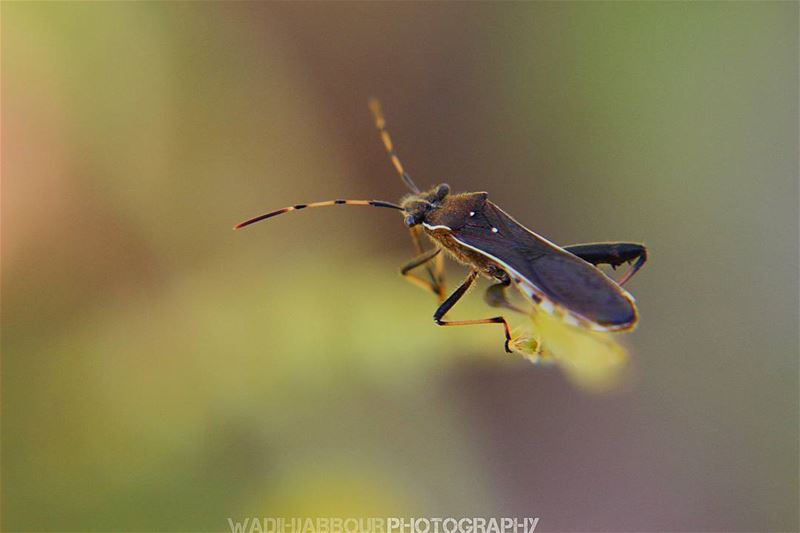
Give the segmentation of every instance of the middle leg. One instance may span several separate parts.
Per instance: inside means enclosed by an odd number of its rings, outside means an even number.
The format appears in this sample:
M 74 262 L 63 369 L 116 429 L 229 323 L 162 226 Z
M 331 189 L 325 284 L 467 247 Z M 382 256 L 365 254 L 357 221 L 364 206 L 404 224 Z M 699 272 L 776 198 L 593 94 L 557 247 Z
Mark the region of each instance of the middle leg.
M 511 285 L 511 279 L 506 274 L 505 278 L 494 284 L 489 287 L 484 294 L 484 301 L 491 307 L 505 308 L 520 313 L 525 313 L 525 311 L 516 305 L 509 301 L 505 290 Z
M 462 298 L 469 288 L 474 283 L 479 271 L 473 270 L 469 274 L 465 280 L 439 307 L 434 314 L 433 318 L 435 323 L 440 326 L 449 326 L 470 325 L 498 323 L 503 325 L 505 334 L 505 340 L 504 347 L 506 352 L 512 353 L 509 344 L 512 339 L 509 325 L 505 318 L 501 316 L 475 320 L 449 321 L 442 320 L 447 312 Z

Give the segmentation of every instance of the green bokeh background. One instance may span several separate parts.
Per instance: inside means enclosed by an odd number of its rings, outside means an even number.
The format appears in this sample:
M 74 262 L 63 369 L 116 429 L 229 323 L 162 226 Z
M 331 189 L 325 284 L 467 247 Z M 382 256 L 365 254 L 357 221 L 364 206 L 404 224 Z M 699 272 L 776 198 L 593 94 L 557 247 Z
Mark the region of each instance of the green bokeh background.
M 8 531 L 227 531 L 227 516 L 540 516 L 539 531 L 797 531 L 798 520 L 798 4 L 793 2 L 431 4 L 81 3 L 2 3 L 2 528 Z M 236 234 L 229 228 L 243 218 L 289 204 L 340 197 L 397 199 L 404 191 L 385 157 L 365 105 L 369 95 L 381 97 L 395 142 L 408 171 L 423 185 L 447 181 L 457 190 L 481 190 L 527 225 L 558 243 L 616 240 L 643 241 L 651 248 L 651 261 L 631 283 L 643 321 L 624 341 L 632 354 L 633 380 L 616 393 L 598 396 L 576 389 L 558 371 L 503 354 L 495 328 L 434 328 L 434 299 L 402 281 L 396 269 L 413 251 L 394 212 L 344 207 L 293 214 Z M 465 319 L 488 313 L 475 292 L 456 313 Z M 451 287 L 464 271 L 452 266 Z

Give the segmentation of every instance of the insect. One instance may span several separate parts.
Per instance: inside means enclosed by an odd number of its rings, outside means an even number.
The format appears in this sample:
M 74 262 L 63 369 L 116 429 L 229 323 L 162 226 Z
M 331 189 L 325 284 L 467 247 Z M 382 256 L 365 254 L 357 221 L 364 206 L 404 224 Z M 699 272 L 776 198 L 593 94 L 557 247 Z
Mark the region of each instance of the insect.
M 438 326 L 455 326 L 485 324 L 501 324 L 504 328 L 506 352 L 510 352 L 511 333 L 508 322 L 503 316 L 456 321 L 444 320 L 447 314 L 481 274 L 495 282 L 486 291 L 485 300 L 490 306 L 522 311 L 507 299 L 506 289 L 513 285 L 538 308 L 560 317 L 568 323 L 600 331 L 623 331 L 633 329 L 638 319 L 635 300 L 622 286 L 643 266 L 647 258 L 647 250 L 642 244 L 621 242 L 580 244 L 560 247 L 525 227 L 489 200 L 486 192 L 451 193 L 449 185 L 441 184 L 425 191 L 420 190 L 402 165 L 396 153 L 379 102 L 373 99 L 369 104 L 382 141 L 396 171 L 411 193 L 402 198 L 399 204 L 377 200 L 354 200 L 340 199 L 290 206 L 241 222 L 236 229 L 288 212 L 311 208 L 338 205 L 367 206 L 400 210 L 418 255 L 401 268 L 401 274 L 410 281 L 436 295 L 440 303 L 432 318 Z M 442 250 L 471 270 L 464 281 L 447 297 L 445 290 Z M 626 262 L 634 265 L 617 283 L 600 270 L 596 265 L 607 264 L 615 269 Z M 434 245 L 427 251 L 420 241 L 423 232 Z M 427 275 L 417 275 L 414 271 L 423 266 Z

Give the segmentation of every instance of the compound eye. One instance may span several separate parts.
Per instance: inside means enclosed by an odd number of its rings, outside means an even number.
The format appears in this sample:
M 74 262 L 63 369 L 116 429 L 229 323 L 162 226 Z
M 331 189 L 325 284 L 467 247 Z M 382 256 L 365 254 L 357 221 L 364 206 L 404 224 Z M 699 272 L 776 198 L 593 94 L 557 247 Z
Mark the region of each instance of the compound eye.
M 417 224 L 418 224 L 416 217 L 413 215 L 409 215 L 405 217 L 404 222 L 408 227 L 411 227 Z
M 450 190 L 450 186 L 448 184 L 444 183 L 442 184 L 441 184 L 437 187 L 436 196 L 439 201 L 449 194 Z

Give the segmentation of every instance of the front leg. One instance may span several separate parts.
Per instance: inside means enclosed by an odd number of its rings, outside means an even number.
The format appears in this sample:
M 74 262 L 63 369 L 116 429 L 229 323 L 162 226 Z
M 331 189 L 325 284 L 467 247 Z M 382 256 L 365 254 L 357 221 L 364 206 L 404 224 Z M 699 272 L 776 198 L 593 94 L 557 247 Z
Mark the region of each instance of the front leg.
M 637 261 L 631 268 L 618 282 L 619 286 L 625 284 L 645 263 L 647 259 L 647 250 L 643 245 L 634 243 L 614 242 L 616 243 L 594 243 L 571 245 L 563 248 L 569 252 L 594 265 L 603 264 L 609 264 L 614 268 L 626 262 Z
M 443 254 L 436 253 L 433 257 L 434 259 L 433 266 L 428 262 L 424 262 L 426 270 L 430 279 L 429 285 L 434 288 L 433 291 L 437 296 L 440 302 L 444 300 L 445 296 L 445 289 L 446 285 L 444 271 L 444 259 Z M 421 257 L 426 253 L 423 248 L 420 236 L 421 230 L 418 226 L 414 226 L 408 229 L 418 256 Z
M 511 340 L 511 335 L 509 326 L 505 318 L 500 316 L 476 320 L 452 321 L 446 321 L 442 319 L 450 309 L 462 298 L 469 288 L 474 282 L 479 273 L 478 271 L 472 270 L 465 280 L 439 307 L 434 314 L 433 318 L 436 324 L 440 326 L 472 325 L 496 323 L 503 324 L 505 333 L 505 342 L 504 347 L 506 352 L 512 353 L 509 344 Z
M 444 289 L 437 281 L 435 277 L 431 276 L 432 282 L 413 274 L 411 271 L 423 265 L 429 266 L 430 261 L 440 256 L 441 248 L 434 248 L 417 256 L 401 267 L 401 274 L 410 282 L 426 290 L 430 291 L 437 296 L 440 302 L 444 300 Z M 428 268 L 429 273 L 432 271 Z

